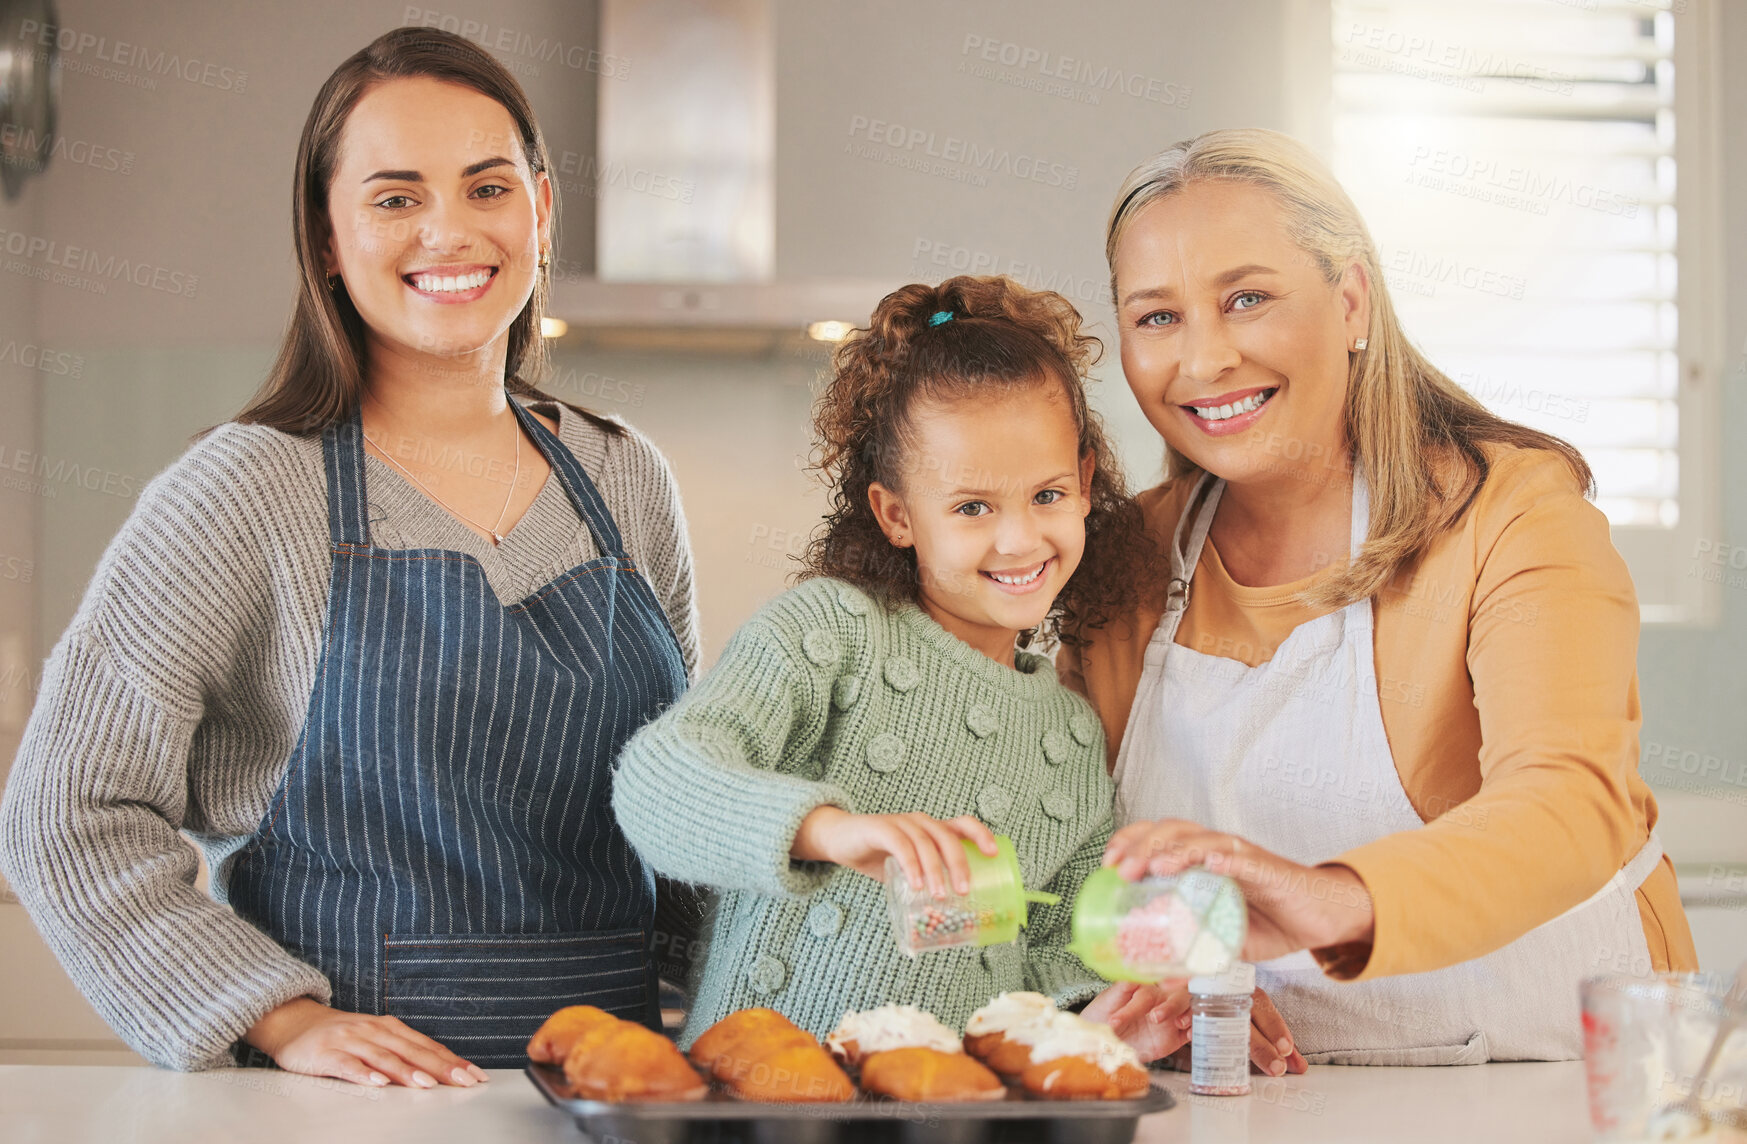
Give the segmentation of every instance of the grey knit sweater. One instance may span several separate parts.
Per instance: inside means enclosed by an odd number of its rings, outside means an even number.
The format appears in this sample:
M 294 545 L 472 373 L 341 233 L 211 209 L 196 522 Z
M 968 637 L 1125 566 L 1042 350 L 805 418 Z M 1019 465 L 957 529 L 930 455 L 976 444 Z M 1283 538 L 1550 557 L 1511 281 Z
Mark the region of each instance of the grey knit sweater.
M 326 491 L 321 440 L 228 423 L 201 440 L 149 485 L 102 559 L 73 620 L 52 653 L 0 807 L 0 867 L 73 981 L 123 1039 L 153 1063 L 186 1070 L 229 1064 L 232 1042 L 272 1007 L 298 996 L 330 997 L 326 979 L 195 886 L 196 857 L 178 831 L 203 848 L 220 898 L 226 862 L 254 833 L 290 760 L 312 692 L 322 642 L 330 566 Z M 392 548 L 441 547 L 475 556 L 500 600 L 514 601 L 598 553 L 554 473 L 497 549 L 449 515 L 382 461 L 369 455 L 366 466 L 373 543 Z M 639 433 L 612 436 L 562 406 L 535 405 L 560 421 L 560 436 L 596 484 L 634 561 L 650 581 L 678 636 L 688 672 L 695 672 L 698 650 L 691 561 L 678 492 L 661 454 Z
M 1065 1005 L 1093 997 L 1105 984 L 1067 950 L 1073 894 L 1100 862 L 1111 829 L 1113 788 L 1105 770 L 1102 727 L 1086 701 L 1061 686 L 1048 659 L 1020 652 L 1016 669 L 998 664 L 953 636 L 913 604 L 888 610 L 846 582 L 816 578 L 775 599 L 736 633 L 709 675 L 626 744 L 614 790 L 614 812 L 644 859 L 663 875 L 719 889 L 704 951 L 692 981 L 694 1003 L 681 1039 L 687 1047 L 707 1026 L 740 1007 L 773 1007 L 818 1036 L 831 1031 L 845 1011 L 899 1002 L 920 1006 L 961 1031 L 972 1012 L 1002 990 L 1038 990 Z M 796 828 L 811 810 L 828 803 L 855 813 L 923 812 L 942 819 L 972 813 L 1013 840 L 1027 886 L 1063 895 L 1060 906 L 1030 906 L 1028 927 L 1013 944 L 929 952 L 912 961 L 896 945 L 880 883 L 844 867 L 790 860 Z

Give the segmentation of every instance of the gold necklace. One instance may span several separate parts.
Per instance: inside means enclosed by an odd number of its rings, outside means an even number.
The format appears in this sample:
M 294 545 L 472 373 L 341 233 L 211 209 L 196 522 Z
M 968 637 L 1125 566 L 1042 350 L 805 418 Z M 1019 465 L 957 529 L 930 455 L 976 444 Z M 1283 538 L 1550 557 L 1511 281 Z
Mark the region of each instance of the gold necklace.
M 489 534 L 494 547 L 501 545 L 505 538 L 497 529 L 502 523 L 519 478 L 519 449 L 521 434 L 512 410 L 511 423 L 514 436 L 514 465 L 511 482 L 498 518 L 491 527 L 487 528 L 452 506 L 378 444 L 360 427 L 365 441 L 374 446 L 382 456 L 413 481 L 447 511 L 477 528 L 484 528 Z

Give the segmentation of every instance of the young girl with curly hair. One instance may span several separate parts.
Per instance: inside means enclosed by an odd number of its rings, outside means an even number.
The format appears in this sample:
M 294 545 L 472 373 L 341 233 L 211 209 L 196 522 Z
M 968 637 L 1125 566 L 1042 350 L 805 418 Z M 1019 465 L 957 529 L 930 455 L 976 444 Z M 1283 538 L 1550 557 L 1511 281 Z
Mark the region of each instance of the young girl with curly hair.
M 1072 895 L 1099 864 L 1111 829 L 1112 785 L 1105 771 L 1103 730 L 1088 703 L 1059 684 L 1051 661 L 1025 648 L 1086 632 L 1131 605 L 1140 524 L 1097 416 L 1088 409 L 1083 380 L 1099 349 L 1066 299 L 997 278 L 962 277 L 895 290 L 839 348 L 815 417 L 819 469 L 830 486 L 832 510 L 805 555 L 799 585 L 769 603 L 734 635 L 713 671 L 624 748 L 613 797 L 621 828 L 647 863 L 666 876 L 709 886 L 717 893 L 682 1045 L 733 1010 L 772 1007 L 818 1036 L 831 1031 L 846 1010 L 915 1003 L 956 1027 L 1000 991 L 1039 990 L 1064 1005 L 1087 1001 L 1106 986 L 1067 949 Z M 904 956 L 893 936 L 881 884 L 889 856 L 916 889 L 969 888 L 964 838 L 992 856 L 995 832 L 1012 838 L 1027 887 L 1060 894 L 1060 905 L 1035 906 L 1015 943 Z

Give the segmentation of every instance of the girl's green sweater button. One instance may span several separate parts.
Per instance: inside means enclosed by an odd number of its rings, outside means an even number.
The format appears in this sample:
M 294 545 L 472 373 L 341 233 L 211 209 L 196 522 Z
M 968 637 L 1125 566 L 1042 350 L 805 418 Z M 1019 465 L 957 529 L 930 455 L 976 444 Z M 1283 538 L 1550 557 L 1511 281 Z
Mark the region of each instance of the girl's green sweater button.
M 977 802 L 979 815 L 992 826 L 998 825 L 1006 819 L 1012 807 L 1012 796 L 1005 788 L 992 784 L 987 786 L 979 793 Z
M 786 983 L 788 973 L 787 966 L 780 960 L 773 956 L 766 954 L 758 957 L 748 971 L 748 980 L 754 991 L 762 995 L 769 995 L 781 989 Z
M 1074 817 L 1077 809 L 1075 796 L 1070 792 L 1059 788 L 1048 790 L 1042 797 L 1042 805 L 1044 810 L 1050 817 L 1059 821 L 1068 821 Z
M 902 763 L 905 752 L 905 744 L 902 738 L 893 733 L 887 732 L 876 735 L 868 741 L 865 751 L 866 764 L 877 773 L 888 774 L 896 770 Z
M 834 902 L 825 901 L 817 903 L 808 912 L 807 921 L 809 932 L 818 937 L 828 937 L 840 932 L 844 918 L 844 909 Z
M 841 676 L 834 682 L 832 690 L 832 704 L 838 711 L 845 711 L 854 706 L 860 696 L 861 680 L 858 676 Z
M 816 666 L 826 668 L 836 665 L 841 655 L 841 647 L 837 638 L 830 630 L 816 629 L 805 633 L 802 639 L 802 649 L 807 658 Z
M 1001 721 L 994 709 L 982 704 L 974 704 L 967 710 L 965 721 L 967 726 L 978 739 L 985 739 L 999 729 Z
M 920 673 L 915 663 L 904 656 L 892 656 L 886 660 L 883 671 L 884 677 L 889 685 L 899 692 L 907 692 L 916 687 L 920 680 Z

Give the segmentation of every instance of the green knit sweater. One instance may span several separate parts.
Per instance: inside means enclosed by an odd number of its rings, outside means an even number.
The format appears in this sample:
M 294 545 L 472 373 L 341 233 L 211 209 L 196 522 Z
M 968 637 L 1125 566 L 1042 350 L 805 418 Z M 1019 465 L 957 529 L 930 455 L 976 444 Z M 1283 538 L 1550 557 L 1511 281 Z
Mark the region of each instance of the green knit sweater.
M 1106 984 L 1068 951 L 1072 897 L 1098 865 L 1111 830 L 1113 787 L 1105 771 L 1102 729 L 1089 704 L 1060 685 L 1049 660 L 1020 651 L 1016 670 L 998 664 L 951 635 L 913 604 L 889 610 L 847 582 L 816 578 L 773 600 L 735 634 L 710 674 L 629 742 L 619 760 L 613 801 L 620 824 L 645 861 L 663 875 L 712 887 L 717 892 L 703 947 L 693 959 L 692 1008 L 680 1042 L 684 1046 L 730 1011 L 757 1006 L 774 1008 L 817 1036 L 832 1031 L 845 1011 L 898 1002 L 920 1006 L 961 1031 L 973 1011 L 1001 991 L 1036 990 L 1064 1005 L 1091 998 Z M 793 861 L 788 852 L 806 814 L 827 803 L 854 813 L 922 812 L 944 820 L 971 812 L 1013 841 L 1027 886 L 1062 895 L 1060 906 L 1030 905 L 1027 927 L 1013 944 L 930 952 L 911 960 L 896 945 L 880 882 L 833 864 Z

